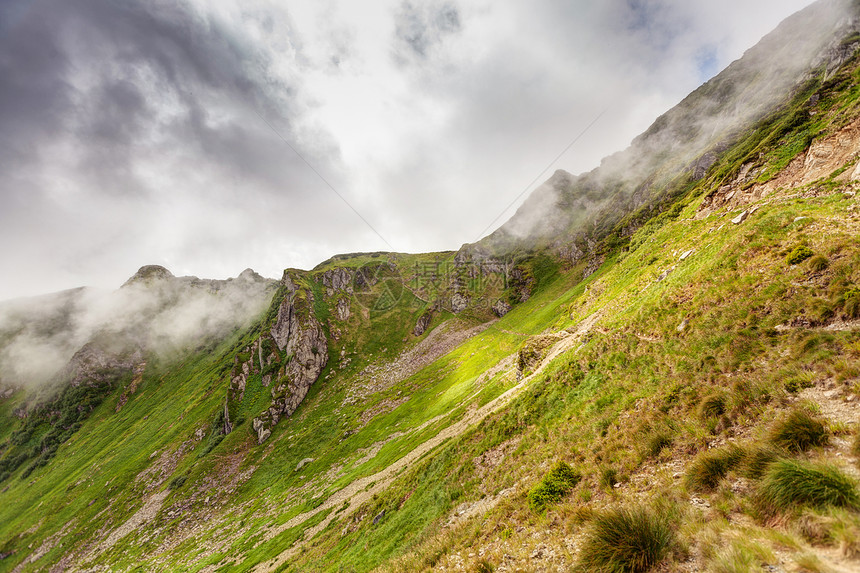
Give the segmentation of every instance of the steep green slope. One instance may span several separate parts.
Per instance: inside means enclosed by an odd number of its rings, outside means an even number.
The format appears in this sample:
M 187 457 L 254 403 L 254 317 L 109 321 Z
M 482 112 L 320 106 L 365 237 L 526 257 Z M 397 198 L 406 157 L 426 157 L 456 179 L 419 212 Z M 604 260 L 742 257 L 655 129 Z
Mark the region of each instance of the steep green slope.
M 856 194 L 860 140 L 857 39 L 847 38 L 838 68 L 818 69 L 777 108 L 731 138 L 704 171 L 677 173 L 649 189 L 651 201 L 596 212 L 578 257 L 558 257 L 557 243 L 541 250 L 520 245 L 501 258 L 469 247 L 458 253 L 339 255 L 310 271 L 287 270 L 270 306 L 253 325 L 181 354 L 146 353 L 143 369 L 111 385 L 42 465 L 14 467 L 0 482 L 0 570 L 191 570 L 391 571 L 524 569 L 645 570 L 660 561 L 664 570 L 754 571 L 761 567 L 856 571 L 860 536 L 857 404 L 860 398 L 860 211 Z M 21 391 L 0 398 L 0 440 L 29 423 L 10 414 L 27 399 Z M 605 547 L 638 539 L 652 549 L 607 557 Z M 44 426 L 28 438 L 40 456 Z M 18 452 L 7 447 L 0 460 Z
M 255 342 L 269 331 L 285 292 L 277 293 L 270 309 L 254 328 L 174 361 L 149 355 L 141 377 L 118 384 L 84 422 L 73 438 L 58 447 L 55 460 L 25 476 L 21 469 L 4 479 L 3 497 L 11 501 L 0 508 L 6 557 L 0 568 L 12 567 L 28 558 L 24 566 L 38 569 L 64 555 L 68 563 L 110 563 L 117 568 L 139 561 L 179 560 L 200 567 L 225 555 L 241 556 L 249 551 L 257 561 L 283 548 L 283 537 L 254 550 L 264 531 L 317 504 L 330 492 L 384 467 L 461 415 L 470 402 L 484 403 L 505 390 L 506 380 L 477 378 L 495 361 L 513 352 L 525 336 L 541 330 L 549 313 L 524 325 L 525 333 L 502 333 L 455 348 L 472 334 L 490 327 L 491 303 L 505 296 L 505 277 L 467 276 L 452 264 L 453 253 L 435 255 L 384 255 L 384 274 L 378 274 L 380 256 L 351 257 L 345 266 L 324 265 L 312 272 L 289 272 L 313 299 L 308 309 L 324 326 L 330 339 L 329 362 L 295 418 L 280 421 L 267 443 L 259 447 L 249 421 L 271 403 L 260 373 L 250 376 L 241 403 L 235 405 L 233 431 L 224 436 L 223 409 L 231 374 Z M 373 269 L 378 283 L 350 293 L 352 312 L 347 320 L 336 319 L 340 294 L 327 294 L 323 276 L 332 268 Z M 395 373 L 386 370 L 392 358 L 429 341 L 428 348 Z M 456 314 L 445 307 L 454 292 L 463 293 L 473 304 Z M 436 302 L 427 331 L 416 336 L 415 323 Z M 539 270 L 529 288 L 547 290 Z M 206 531 L 205 550 L 190 533 Z M 305 459 L 314 459 L 300 471 L 294 471 Z M 519 265 L 534 277 L 528 262 Z
M 768 491 L 761 476 L 771 459 L 796 458 L 797 452 L 768 445 L 774 424 L 790 411 L 811 411 L 823 420 L 826 443 L 799 457 L 826 462 L 846 476 L 847 499 L 857 499 L 857 471 L 842 460 L 857 458 L 857 401 L 860 397 L 860 348 L 857 286 L 860 282 L 860 211 L 851 177 L 860 140 L 856 125 L 856 58 L 837 73 L 797 94 L 795 101 L 748 131 L 699 184 L 633 235 L 628 248 L 608 257 L 600 270 L 568 293 L 574 301 L 557 318 L 552 330 L 573 327 L 589 317 L 601 317 L 580 348 L 560 355 L 508 406 L 403 474 L 387 491 L 365 505 L 346 526 L 325 530 L 286 570 L 367 570 L 405 553 L 391 568 L 408 572 L 442 566 L 459 570 L 486 570 L 490 567 L 571 567 L 595 513 L 609 507 L 646 504 L 669 516 L 676 541 L 667 557 L 679 569 L 686 560 L 722 571 L 734 561 L 780 566 L 821 561 L 821 568 L 855 569 L 860 518 L 855 501 L 843 508 L 801 503 L 776 512 L 761 501 Z M 566 460 L 585 476 L 547 515 L 533 512 L 527 497 L 554 459 Z M 712 487 L 697 486 L 697 475 L 710 463 L 695 454 L 736 442 L 742 452 L 714 475 Z M 715 209 L 715 198 L 735 191 L 735 202 Z M 455 516 L 461 512 L 475 519 L 459 523 Z

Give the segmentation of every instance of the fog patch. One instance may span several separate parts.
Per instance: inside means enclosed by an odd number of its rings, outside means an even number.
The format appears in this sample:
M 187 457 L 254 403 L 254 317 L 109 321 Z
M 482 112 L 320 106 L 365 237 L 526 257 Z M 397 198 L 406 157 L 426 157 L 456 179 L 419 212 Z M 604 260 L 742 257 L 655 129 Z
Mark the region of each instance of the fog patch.
M 608 200 L 618 201 L 639 194 L 645 197 L 647 189 L 667 182 L 685 170 L 694 170 L 703 154 L 732 139 L 741 131 L 774 110 L 792 91 L 818 73 L 834 71 L 849 55 L 842 45 L 843 38 L 860 29 L 857 9 L 849 0 L 830 0 L 816 3 L 788 18 L 743 56 L 659 118 L 624 151 L 606 157 L 596 170 L 566 180 L 557 173 L 550 180 L 538 187 L 496 235 L 527 239 L 545 238 L 580 222 L 587 213 L 605 205 Z
M 149 281 L 133 281 L 114 291 L 82 289 L 0 304 L 0 382 L 5 386 L 35 387 L 52 380 L 82 346 L 96 337 L 119 340 L 162 355 L 180 352 L 228 335 L 237 329 L 250 326 L 268 306 L 277 283 L 248 271 L 236 278 L 224 280 L 203 280 L 192 277 L 170 277 Z

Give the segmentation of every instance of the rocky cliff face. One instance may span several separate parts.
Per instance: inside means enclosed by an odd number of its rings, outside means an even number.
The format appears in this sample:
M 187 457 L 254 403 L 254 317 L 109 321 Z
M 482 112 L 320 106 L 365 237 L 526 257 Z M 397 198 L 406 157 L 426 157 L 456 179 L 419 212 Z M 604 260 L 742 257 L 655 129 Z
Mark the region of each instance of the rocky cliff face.
M 269 390 L 271 397 L 270 406 L 252 420 L 252 426 L 260 444 L 270 436 L 272 429 L 282 418 L 291 416 L 305 398 L 311 386 L 319 377 L 328 360 L 328 342 L 323 326 L 313 314 L 313 291 L 299 286 L 297 281 L 287 271 L 281 282 L 283 296 L 278 307 L 276 319 L 269 330 L 237 356 L 232 373 L 225 412 L 226 416 L 226 431 L 231 431 L 235 422 L 235 415 L 231 415 L 230 403 L 236 411 L 245 398 L 245 393 L 250 377 L 259 375 L 261 385 Z M 342 273 L 337 273 L 334 285 L 329 281 L 328 289 L 340 290 L 350 283 Z

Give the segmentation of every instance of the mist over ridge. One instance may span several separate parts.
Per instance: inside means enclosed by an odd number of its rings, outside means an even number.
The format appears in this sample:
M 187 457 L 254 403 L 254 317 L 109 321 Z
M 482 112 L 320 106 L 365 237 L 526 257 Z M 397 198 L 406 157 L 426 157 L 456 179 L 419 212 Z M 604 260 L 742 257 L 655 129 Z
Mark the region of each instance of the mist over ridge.
M 122 340 L 128 344 L 164 355 L 179 352 L 211 339 L 225 336 L 238 328 L 245 328 L 269 304 L 277 282 L 263 277 L 248 269 L 235 278 L 224 280 L 211 280 L 194 277 L 175 277 L 163 267 L 145 266 L 117 290 L 85 288 L 0 303 L 0 385 L 34 387 L 47 382 L 60 373 L 82 346 L 96 338 Z
M 729 148 L 739 132 L 773 111 L 787 100 L 791 93 L 816 76 L 830 74 L 852 56 L 857 38 L 851 39 L 860 29 L 860 11 L 854 0 L 820 0 L 787 18 L 745 54 L 661 116 L 626 149 L 605 157 L 595 169 L 577 176 L 560 170 L 533 191 L 510 219 L 478 244 L 500 253 L 511 246 L 570 242 L 564 235 L 583 233 L 582 225 L 595 213 L 613 204 L 620 213 L 629 212 L 664 193 L 664 185 L 686 173 L 693 181 L 704 176 L 723 151 Z

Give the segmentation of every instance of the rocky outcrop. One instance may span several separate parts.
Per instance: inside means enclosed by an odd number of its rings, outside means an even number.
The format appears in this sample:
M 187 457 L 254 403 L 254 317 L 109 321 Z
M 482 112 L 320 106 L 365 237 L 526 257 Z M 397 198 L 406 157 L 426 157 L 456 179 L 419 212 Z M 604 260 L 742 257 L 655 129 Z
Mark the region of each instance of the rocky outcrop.
M 431 323 L 432 319 L 432 311 L 428 310 L 419 317 L 413 330 L 413 335 L 417 337 L 422 335 L 427 329 Z
M 285 274 L 282 284 L 284 296 L 279 305 L 277 315 L 269 334 L 264 334 L 242 353 L 238 355 L 234 366 L 228 398 L 227 425 L 231 425 L 229 402 L 241 403 L 250 376 L 259 375 L 263 386 L 271 389 L 272 400 L 270 406 L 251 422 L 260 444 L 270 436 L 272 429 L 282 418 L 291 416 L 302 402 L 312 385 L 319 377 L 328 360 L 328 343 L 323 327 L 313 314 L 313 295 L 311 290 L 299 286 L 289 274 Z M 344 283 L 339 280 L 344 275 L 332 274 L 335 282 L 328 281 L 332 288 L 342 288 Z
M 76 387 L 84 385 L 102 385 L 111 384 L 121 376 L 135 370 L 144 362 L 144 347 L 142 343 L 127 335 L 113 333 L 102 335 L 84 345 L 72 358 L 59 376 L 71 385 Z
M 352 281 L 353 283 L 353 275 L 348 269 L 342 268 L 336 268 L 324 272 L 322 276 L 322 283 L 326 288 L 326 292 L 328 296 L 333 296 L 335 293 L 340 292 L 350 295 L 353 291 Z
M 125 287 L 135 284 L 150 284 L 175 278 L 173 274 L 169 270 L 162 266 L 158 265 L 146 265 L 142 267 L 130 278 L 122 285 Z
M 350 304 L 349 299 L 344 297 L 339 299 L 337 303 L 336 310 L 337 316 L 340 321 L 345 321 L 349 319 L 351 313 L 350 310 Z

